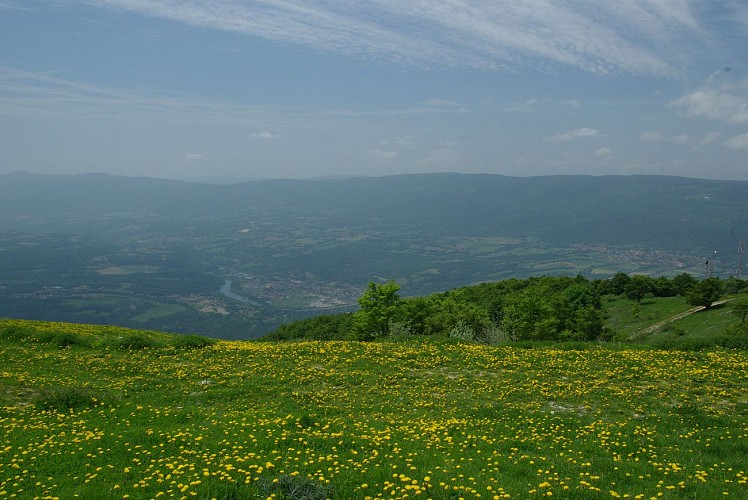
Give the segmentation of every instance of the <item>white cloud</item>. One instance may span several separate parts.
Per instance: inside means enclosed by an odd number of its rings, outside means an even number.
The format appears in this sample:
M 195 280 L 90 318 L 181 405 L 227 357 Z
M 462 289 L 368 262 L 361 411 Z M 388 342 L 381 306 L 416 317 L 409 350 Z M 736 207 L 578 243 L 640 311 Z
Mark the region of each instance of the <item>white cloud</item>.
M 644 142 L 658 142 L 666 140 L 662 133 L 659 131 L 646 131 L 640 134 L 640 140 Z
M 748 134 L 743 134 L 731 138 L 724 143 L 728 148 L 735 149 L 748 149 Z
M 400 147 L 406 148 L 410 148 L 414 146 L 416 141 L 412 136 L 406 134 L 406 135 L 396 137 L 391 141 L 393 145 Z
M 399 155 L 399 151 L 393 150 L 371 149 L 366 152 L 366 156 L 371 159 L 378 160 L 391 160 L 397 158 Z
M 584 138 L 597 138 L 602 136 L 598 130 L 590 128 L 584 127 L 582 128 L 576 129 L 554 136 L 544 138 L 544 141 L 553 143 L 566 142 L 577 139 Z
M 734 94 L 726 90 L 712 87 L 705 87 L 674 101 L 671 105 L 675 107 L 686 108 L 685 115 L 689 117 L 698 117 L 734 124 L 743 124 L 748 123 L 748 97 Z
M 689 138 L 687 134 L 678 134 L 672 138 L 672 141 L 676 144 L 685 144 L 689 142 Z
M 737 2 L 732 2 L 727 6 L 732 12 L 731 18 L 740 28 L 744 34 L 748 35 L 748 6 L 741 4 Z
M 426 100 L 423 104 L 427 105 L 427 106 L 452 108 L 456 107 L 460 107 L 464 106 L 460 103 L 455 101 L 442 99 L 431 98 Z
M 198 163 L 206 158 L 203 155 L 195 153 L 187 153 L 184 158 L 184 162 L 190 164 Z
M 0 10 L 23 11 L 32 11 L 26 6 L 22 6 L 15 2 L 11 1 L 10 2 L 0 1 Z
M 615 152 L 611 149 L 606 147 L 602 147 L 597 149 L 594 151 L 594 156 L 597 157 L 607 157 L 612 156 Z
M 262 132 L 249 134 L 247 137 L 249 139 L 257 139 L 272 140 L 281 138 L 281 136 L 271 131 L 264 131 Z
M 600 75 L 616 73 L 670 75 L 678 72 L 672 59 L 675 54 L 689 54 L 687 47 L 701 45 L 707 38 L 695 19 L 695 11 L 690 0 L 654 0 L 630 2 L 590 0 L 559 2 L 544 0 L 408 0 L 376 0 L 369 2 L 339 2 L 311 0 L 140 0 L 76 0 L 97 7 L 130 11 L 201 27 L 237 32 L 270 40 L 308 46 L 320 50 L 426 66 L 475 68 L 512 71 L 525 66 L 545 70 L 555 66 L 567 66 Z
M 644 142 L 665 142 L 677 144 L 687 144 L 690 140 L 689 136 L 685 133 L 677 134 L 673 136 L 668 136 L 664 134 L 660 131 L 646 131 L 640 134 L 640 140 Z
M 707 133 L 702 141 L 702 144 L 710 144 L 716 141 L 722 134 L 721 132 L 713 131 L 708 133 Z

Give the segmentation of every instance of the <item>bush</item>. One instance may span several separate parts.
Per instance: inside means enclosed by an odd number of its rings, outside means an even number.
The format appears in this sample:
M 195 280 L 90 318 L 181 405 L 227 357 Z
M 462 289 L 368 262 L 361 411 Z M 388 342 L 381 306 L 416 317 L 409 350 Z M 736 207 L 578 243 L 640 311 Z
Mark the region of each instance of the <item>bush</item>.
M 509 342 L 509 338 L 507 334 L 497 326 L 492 324 L 484 330 L 482 335 L 479 341 L 488 345 L 495 346 L 504 343 Z
M 198 335 L 178 335 L 172 342 L 172 346 L 178 349 L 188 350 L 201 349 L 212 345 L 216 343 L 215 339 L 210 338 Z
M 140 350 L 157 347 L 158 345 L 154 340 L 143 335 L 133 334 L 117 339 L 115 345 L 118 349 L 127 350 Z
M 0 331 L 0 339 L 7 340 L 18 341 L 25 338 L 30 335 L 27 330 L 15 325 L 4 326 Z
M 93 343 L 90 339 L 72 332 L 58 332 L 52 336 L 51 341 L 62 349 L 75 346 L 86 347 L 92 347 Z
M 674 323 L 670 322 L 662 326 L 659 331 L 663 333 L 667 333 L 673 336 L 679 337 L 684 336 L 686 332 L 681 326 L 673 324 Z
M 258 483 L 259 487 L 264 495 L 269 498 L 272 495 L 276 495 L 276 497 L 290 500 L 324 500 L 332 497 L 332 491 L 331 487 L 302 476 L 281 475 L 271 480 L 267 478 L 261 478 Z
M 32 403 L 38 408 L 42 410 L 49 410 L 62 411 L 77 410 L 99 406 L 102 402 L 102 398 L 89 388 L 83 387 L 51 387 L 43 389 L 32 399 Z
M 685 337 L 662 339 L 654 343 L 655 347 L 668 350 L 691 351 L 698 351 L 718 348 L 748 350 L 748 335 L 744 334 L 728 333 L 713 336 L 706 338 L 699 338 Z
M 463 321 L 461 319 L 457 324 L 450 329 L 449 333 L 449 337 L 454 339 L 468 341 L 475 341 L 475 331 Z

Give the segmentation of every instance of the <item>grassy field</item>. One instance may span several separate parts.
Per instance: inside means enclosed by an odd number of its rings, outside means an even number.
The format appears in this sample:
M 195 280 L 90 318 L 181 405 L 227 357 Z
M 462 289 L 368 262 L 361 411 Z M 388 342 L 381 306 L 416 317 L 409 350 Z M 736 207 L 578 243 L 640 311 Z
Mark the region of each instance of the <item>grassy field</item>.
M 204 342 L 198 337 L 179 337 L 121 329 L 3 320 L 0 325 L 0 498 L 340 498 L 535 498 L 555 495 L 562 498 L 711 498 L 748 496 L 748 354 L 744 351 L 685 352 L 596 346 L 551 348 L 490 347 L 433 339 L 404 339 L 375 343 L 341 342 L 264 343 L 260 342 Z
M 717 345 L 721 341 L 728 340 L 727 345 L 735 346 L 735 343 L 730 343 L 728 330 L 738 325 L 739 319 L 731 310 L 729 301 L 742 298 L 742 296 L 726 296 L 727 303 L 715 305 L 708 310 L 702 310 L 678 319 L 674 319 L 693 308 L 688 305 L 683 297 L 645 298 L 640 305 L 626 298 L 609 296 L 604 299 L 604 308 L 608 317 L 607 324 L 615 333 L 616 337 L 621 340 L 632 340 L 638 343 L 661 347 L 695 350 Z

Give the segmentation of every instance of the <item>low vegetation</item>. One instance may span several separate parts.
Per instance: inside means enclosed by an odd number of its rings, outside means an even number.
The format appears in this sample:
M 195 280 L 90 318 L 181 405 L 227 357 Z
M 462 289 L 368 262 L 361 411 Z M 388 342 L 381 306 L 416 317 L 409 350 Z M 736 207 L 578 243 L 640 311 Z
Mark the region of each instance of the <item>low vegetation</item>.
M 610 281 L 590 281 L 583 278 L 536 278 L 489 283 L 422 298 L 401 298 L 396 283 L 370 284 L 357 313 L 316 318 L 280 327 L 271 337 L 295 342 L 216 341 L 207 337 L 74 324 L 0 319 L 0 498 L 192 498 L 239 499 L 499 498 L 612 496 L 626 498 L 747 496 L 748 480 L 745 458 L 748 448 L 748 300 L 741 280 L 712 280 L 704 290 L 720 285 L 709 304 L 692 307 L 701 282 L 682 276 L 667 280 L 618 275 Z
M 496 347 L 450 339 L 447 335 L 387 337 L 381 342 L 305 341 L 287 343 L 189 340 L 187 349 L 181 336 L 79 325 L 2 320 L 0 332 L 0 498 L 295 498 L 492 498 L 565 497 L 688 498 L 744 497 L 748 491 L 748 471 L 745 460 L 748 437 L 748 352 L 740 350 L 682 351 L 585 343 L 532 345 L 517 342 Z M 55 342 L 64 333 L 77 342 Z

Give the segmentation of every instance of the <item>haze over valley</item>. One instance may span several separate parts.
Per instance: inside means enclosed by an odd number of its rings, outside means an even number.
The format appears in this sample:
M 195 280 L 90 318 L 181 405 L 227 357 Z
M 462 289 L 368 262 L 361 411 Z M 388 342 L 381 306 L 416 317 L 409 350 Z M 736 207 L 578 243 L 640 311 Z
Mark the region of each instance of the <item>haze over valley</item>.
M 715 276 L 736 275 L 738 241 L 748 235 L 745 201 L 748 197 L 748 183 L 651 176 L 615 177 L 570 176 L 519 178 L 491 175 L 433 174 L 308 181 L 257 181 L 226 186 L 102 175 L 50 176 L 18 173 L 0 176 L 0 316 L 107 324 L 235 338 L 254 338 L 294 319 L 318 314 L 352 311 L 367 282 L 398 281 L 404 295 L 423 295 L 479 282 L 544 275 L 580 275 L 601 279 L 619 272 L 672 276 L 684 272 L 703 277 L 705 259 L 711 258 Z

